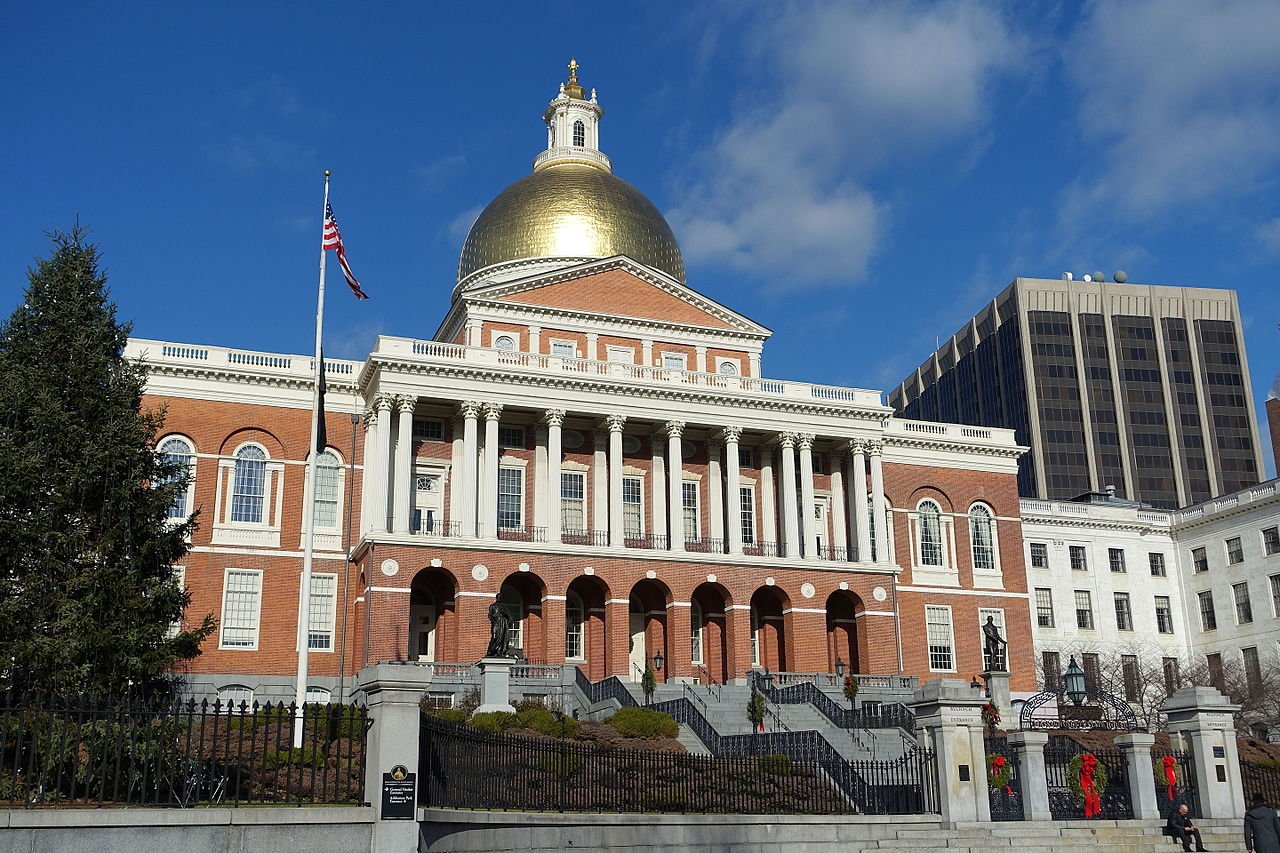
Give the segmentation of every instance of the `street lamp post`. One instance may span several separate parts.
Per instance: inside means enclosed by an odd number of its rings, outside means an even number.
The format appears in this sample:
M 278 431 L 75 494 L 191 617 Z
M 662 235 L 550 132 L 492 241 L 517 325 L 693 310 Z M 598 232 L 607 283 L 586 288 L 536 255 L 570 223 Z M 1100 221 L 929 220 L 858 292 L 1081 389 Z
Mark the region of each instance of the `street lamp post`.
M 1073 655 L 1063 676 L 1065 688 L 1064 692 L 1076 707 L 1081 707 L 1088 694 L 1086 675 L 1077 663 Z

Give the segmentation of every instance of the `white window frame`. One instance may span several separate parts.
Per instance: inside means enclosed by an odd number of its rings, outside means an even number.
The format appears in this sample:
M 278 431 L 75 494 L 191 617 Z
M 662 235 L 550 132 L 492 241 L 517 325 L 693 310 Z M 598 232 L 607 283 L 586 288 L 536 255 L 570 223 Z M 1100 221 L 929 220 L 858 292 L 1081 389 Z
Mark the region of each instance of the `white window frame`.
M 185 565 L 176 565 L 172 567 L 174 578 L 180 591 L 185 592 Z M 185 607 L 184 613 L 170 625 L 166 633 L 166 638 L 172 638 L 181 632 L 182 626 L 185 616 Z
M 565 606 L 565 661 L 586 661 L 586 649 L 585 645 L 586 633 L 585 627 L 587 619 L 585 605 L 579 594 L 570 590 L 566 595 Z M 573 654 L 572 645 L 576 638 L 577 652 Z M 577 615 L 576 622 L 572 615 L 576 608 Z
M 444 434 L 443 421 L 436 418 L 414 418 L 411 430 L 412 442 L 425 442 L 429 441 L 438 442 L 444 441 Z
M 662 368 L 668 370 L 676 370 L 687 371 L 688 356 L 686 353 L 667 351 L 661 351 L 659 354 L 659 363 Z M 670 363 L 668 362 L 679 362 L 677 363 Z
M 979 572 L 991 575 L 1002 574 L 996 516 L 992 507 L 982 502 L 976 502 L 970 506 L 967 514 L 968 518 L 972 566 L 975 572 Z M 990 558 L 990 567 L 979 568 L 977 553 L 978 555 L 977 539 L 975 535 L 974 516 L 975 509 L 986 513 L 986 520 L 988 527 Z
M 1113 608 L 1116 618 L 1116 630 L 1130 632 L 1134 631 L 1134 620 L 1131 594 L 1127 591 L 1113 591 Z M 1127 626 L 1120 625 L 1120 609 L 1117 605 L 1123 600 L 1125 607 L 1125 612 L 1128 622 Z
M 681 489 L 681 522 L 683 526 L 685 541 L 701 541 L 700 497 L 700 484 L 697 480 L 689 479 L 683 479 Z M 689 502 L 692 495 L 692 503 Z
M 1174 612 L 1172 604 L 1172 596 L 1164 595 L 1155 595 L 1153 605 L 1153 612 L 1155 616 L 1156 630 L 1158 634 L 1173 636 L 1176 632 L 1176 626 L 1174 622 Z M 1159 617 L 1160 603 L 1160 599 L 1164 599 L 1168 614 L 1169 630 L 1165 631 L 1161 630 Z
M 703 645 L 703 612 L 700 604 L 696 600 L 690 602 L 690 660 L 691 664 L 701 665 L 705 663 Z
M 505 449 L 518 450 L 522 450 L 526 449 L 526 444 L 527 434 L 524 426 L 518 425 L 504 425 L 500 424 L 498 431 L 498 447 L 500 451 Z M 519 443 L 514 443 L 511 439 L 515 437 L 516 430 L 519 434 Z
M 216 700 L 221 703 L 221 709 L 223 713 L 239 714 L 251 711 L 254 704 L 254 690 L 246 685 L 230 684 L 218 688 L 216 694 Z
M 952 607 L 948 605 L 925 605 L 926 651 L 930 672 L 958 672 Z M 934 614 L 946 613 L 947 644 L 951 667 L 939 667 L 934 665 L 932 646 L 932 637 L 929 632 L 931 624 L 941 625 L 941 621 L 935 622 L 930 621 L 931 610 Z
M 327 448 L 321 452 L 321 457 L 331 457 L 336 464 L 332 467 L 337 473 L 335 488 L 336 488 L 336 497 L 332 502 L 334 506 L 333 524 L 321 524 L 317 519 L 317 514 L 313 511 L 313 520 L 317 531 L 334 532 L 340 531 L 342 526 L 345 492 L 345 482 L 346 468 L 340 455 L 333 448 Z M 319 499 L 315 490 L 313 488 L 312 495 L 313 504 L 318 505 Z M 317 474 L 322 467 L 321 460 L 317 459 Z
M 753 602 L 749 606 L 750 647 L 751 657 L 751 665 L 756 667 L 760 666 L 761 657 L 760 652 L 760 633 L 762 626 L 762 620 L 757 606 Z
M 941 506 L 935 500 L 927 498 L 917 502 L 915 516 L 916 541 L 914 551 L 915 562 L 918 567 L 928 570 L 942 571 L 947 568 L 946 556 L 947 552 L 946 541 Z M 937 563 L 926 562 L 925 547 L 925 505 L 931 505 L 937 512 Z
M 332 700 L 332 691 L 326 688 L 315 686 L 308 686 L 305 691 L 304 696 L 304 704 L 319 705 L 328 705 Z
M 519 352 L 521 348 L 521 338 L 519 333 L 505 330 L 490 329 L 490 348 L 503 352 Z M 510 348 L 505 348 L 500 344 L 504 338 L 511 342 Z
M 224 569 L 224 578 L 219 623 L 219 649 L 231 651 L 257 651 L 259 646 L 261 623 L 261 611 L 263 595 L 263 570 L 228 567 Z M 228 596 L 230 592 L 230 581 L 233 574 L 256 577 L 256 589 L 252 590 L 253 600 L 252 626 L 230 625 L 228 617 Z M 251 643 L 239 643 L 228 645 L 227 640 L 227 630 L 251 632 Z
M 577 341 L 572 339 L 566 339 L 552 338 L 549 342 L 549 347 L 548 351 L 550 356 L 565 358 L 577 358 Z M 562 350 L 567 347 L 569 351 L 567 354 L 562 351 L 557 353 L 557 349 Z
M 516 650 L 523 650 L 523 626 L 524 604 L 523 597 L 517 589 L 511 586 L 505 586 L 500 588 L 497 600 L 507 609 L 510 620 L 510 627 L 508 633 L 509 649 Z M 504 600 L 503 595 L 504 591 L 508 597 Z
M 182 510 L 177 514 L 173 514 L 174 507 L 170 508 L 166 517 L 172 523 L 180 523 L 188 519 L 194 510 L 195 490 L 195 482 L 197 459 L 194 443 L 187 436 L 175 433 L 167 435 L 157 443 L 157 454 L 168 455 L 178 455 L 164 450 L 165 445 L 174 442 L 181 443 L 185 448 L 189 478 L 185 492 L 180 499 L 182 503 Z
M 1048 543 L 1042 542 L 1028 542 L 1028 551 L 1027 556 L 1028 566 L 1032 568 L 1049 568 L 1049 554 Z M 1043 563 L 1039 564 L 1036 563 L 1036 555 L 1035 548 L 1038 547 L 1043 549 Z
M 270 456 L 265 447 L 256 442 L 249 442 L 238 446 L 232 456 L 233 461 L 230 482 L 230 491 L 226 521 L 231 524 L 258 527 L 264 526 L 269 517 L 271 476 L 269 466 Z M 241 461 L 256 463 L 260 462 L 262 466 L 261 492 L 255 496 L 247 491 L 237 493 L 238 468 Z M 241 496 L 251 498 L 257 497 L 258 503 L 258 518 L 254 520 L 249 518 L 236 518 L 236 499 Z M 253 450 L 261 452 L 263 458 L 250 460 L 240 455 Z
M 498 471 L 498 481 L 494 486 L 498 491 L 496 527 L 500 530 L 524 530 L 525 512 L 525 467 L 512 465 L 500 465 Z M 502 488 L 503 476 L 504 472 L 515 472 L 518 476 L 519 488 L 517 505 L 518 511 L 517 524 L 503 524 L 503 508 L 502 503 L 504 495 Z
M 561 470 L 560 503 L 559 510 L 560 514 L 562 531 L 569 531 L 577 533 L 584 532 L 588 529 L 587 504 L 587 483 L 586 472 Z M 574 503 L 579 504 L 579 510 L 581 521 L 579 526 L 571 526 L 566 522 L 565 513 L 569 506 Z M 567 481 L 576 479 L 580 486 L 581 498 L 572 498 L 566 497 L 565 487 Z
M 1243 543 L 1243 536 L 1234 536 L 1223 539 L 1223 547 L 1227 566 L 1242 564 L 1245 561 Z M 1239 545 L 1240 560 L 1232 560 L 1232 551 L 1231 542 L 1237 542 Z
M 1097 618 L 1092 606 L 1093 598 L 1090 590 L 1075 589 L 1073 592 L 1073 601 L 1074 607 L 1075 623 L 1077 630 L 1097 630 Z M 1080 612 L 1083 610 L 1089 614 L 1089 625 L 1085 626 L 1080 624 Z M 1083 609 L 1080 605 L 1082 593 L 1087 607 Z
M 739 506 L 740 512 L 742 541 L 744 545 L 757 545 L 757 538 L 755 501 L 755 485 L 739 485 Z
M 308 650 L 313 652 L 332 653 L 336 647 L 336 623 L 338 575 L 334 573 L 313 573 L 309 592 L 308 619 Z M 323 597 L 328 599 L 327 607 L 318 590 L 331 583 L 333 588 Z M 329 646 L 317 645 L 316 638 L 327 636 Z
M 280 547 L 280 534 L 283 506 L 285 463 L 273 459 L 265 446 L 255 441 L 248 441 L 239 445 L 231 455 L 219 457 L 212 544 L 269 547 Z M 261 521 L 232 521 L 235 493 L 236 463 L 240 453 L 250 446 L 262 452 L 265 466 L 262 499 Z
M 635 348 L 616 345 L 606 345 L 606 362 L 620 364 L 631 365 L 635 365 Z
M 1035 613 L 1035 625 L 1037 629 L 1052 629 L 1056 627 L 1056 615 L 1053 602 L 1053 592 L 1052 588 L 1046 587 L 1035 587 L 1033 594 Z M 1049 624 L 1045 625 L 1040 620 L 1041 613 L 1040 612 L 1042 606 L 1040 593 L 1046 593 Z
M 728 357 L 717 356 L 715 360 L 716 373 L 721 376 L 732 377 L 740 377 L 742 374 L 742 363 L 740 359 Z
M 643 477 L 632 475 L 624 475 L 622 493 L 623 529 L 624 538 L 640 538 L 644 536 L 646 527 L 645 520 L 645 486 Z M 627 506 L 637 506 L 638 530 L 633 532 L 627 529 Z M 637 483 L 638 501 L 626 501 L 628 479 Z
M 978 612 L 979 638 L 979 648 L 982 649 L 984 671 L 990 671 L 990 666 L 986 656 L 985 645 L 985 636 L 982 631 L 988 615 L 992 616 L 994 623 L 1003 637 L 1007 640 L 1008 636 L 1005 623 L 1005 612 L 1003 608 L 991 608 L 979 607 Z M 1007 646 L 1004 650 L 1005 668 L 1009 666 Z

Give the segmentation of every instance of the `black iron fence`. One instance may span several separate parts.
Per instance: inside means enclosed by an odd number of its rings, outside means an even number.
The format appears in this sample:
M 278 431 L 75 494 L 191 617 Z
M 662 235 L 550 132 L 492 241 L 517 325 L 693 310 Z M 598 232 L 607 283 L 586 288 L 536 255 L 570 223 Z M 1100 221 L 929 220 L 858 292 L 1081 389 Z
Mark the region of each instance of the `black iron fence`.
M 1192 814 L 1197 816 L 1201 814 L 1198 801 L 1198 788 L 1191 753 L 1186 751 L 1155 750 L 1152 754 L 1153 776 L 1157 801 L 1161 818 L 1165 819 L 1182 804 L 1187 804 Z M 1170 784 L 1165 771 L 1165 757 L 1171 758 L 1174 781 Z M 1276 790 L 1280 794 L 1280 783 Z M 1247 784 L 1246 790 L 1252 792 Z
M 364 707 L 310 704 L 304 708 L 302 747 L 294 748 L 295 705 L 261 704 L 99 702 L 8 695 L 0 706 L 0 807 L 129 805 L 183 807 L 202 805 L 285 804 L 358 804 L 365 801 L 364 780 L 365 745 L 368 721 Z
M 1090 753 L 1071 739 L 1054 738 L 1045 752 L 1046 777 L 1051 815 L 1056 820 L 1079 819 L 1086 816 L 1086 800 L 1079 776 L 1079 766 L 1083 759 L 1077 761 L 1077 757 Z M 1125 754 L 1117 749 L 1090 751 L 1097 760 L 1100 771 L 1094 773 L 1094 784 L 1099 800 L 1097 813 L 1088 816 L 1103 819 L 1130 819 L 1134 817 Z M 1100 789 L 1098 783 L 1100 779 L 1106 779 Z
M 1255 792 L 1261 792 L 1268 803 L 1275 803 L 1280 802 L 1280 763 L 1259 763 L 1241 760 L 1240 765 L 1243 787 L 1246 794 L 1251 796 Z
M 1024 819 L 1022 772 L 1019 752 L 1011 747 L 1005 737 L 990 737 L 985 739 L 988 767 L 983 769 L 987 779 L 991 819 L 998 821 L 1018 821 Z

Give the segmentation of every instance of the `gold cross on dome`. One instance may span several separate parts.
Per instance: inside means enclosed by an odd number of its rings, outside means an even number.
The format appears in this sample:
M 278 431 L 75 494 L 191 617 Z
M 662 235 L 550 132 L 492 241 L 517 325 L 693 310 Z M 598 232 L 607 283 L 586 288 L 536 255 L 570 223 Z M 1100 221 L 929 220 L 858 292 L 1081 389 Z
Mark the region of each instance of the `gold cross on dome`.
M 576 73 L 580 65 L 577 63 L 575 58 L 571 58 L 568 67 L 570 74 L 570 79 L 576 78 Z

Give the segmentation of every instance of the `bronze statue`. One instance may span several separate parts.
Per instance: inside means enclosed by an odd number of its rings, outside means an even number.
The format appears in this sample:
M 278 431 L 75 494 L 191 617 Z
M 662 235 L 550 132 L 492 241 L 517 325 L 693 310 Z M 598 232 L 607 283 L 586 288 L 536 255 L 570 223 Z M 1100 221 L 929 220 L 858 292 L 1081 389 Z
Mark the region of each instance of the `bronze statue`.
M 999 629 L 995 624 L 992 616 L 988 615 L 985 623 L 982 627 L 984 638 L 984 651 L 991 670 L 1003 670 L 1007 668 L 1005 652 L 1007 645 L 1007 640 L 1001 637 Z
M 488 615 L 491 625 L 491 638 L 485 656 L 491 658 L 509 657 L 509 630 L 511 626 L 511 617 L 505 606 L 496 600 L 488 608 Z

